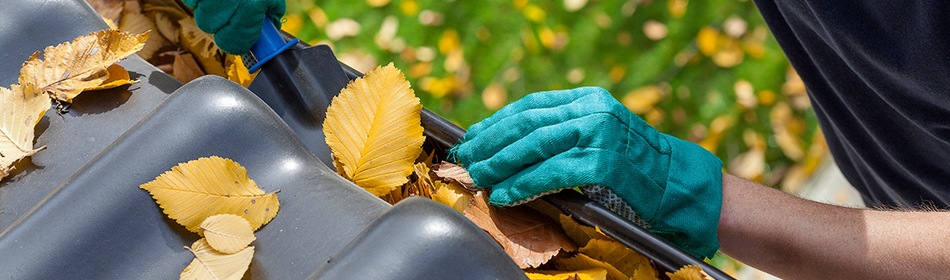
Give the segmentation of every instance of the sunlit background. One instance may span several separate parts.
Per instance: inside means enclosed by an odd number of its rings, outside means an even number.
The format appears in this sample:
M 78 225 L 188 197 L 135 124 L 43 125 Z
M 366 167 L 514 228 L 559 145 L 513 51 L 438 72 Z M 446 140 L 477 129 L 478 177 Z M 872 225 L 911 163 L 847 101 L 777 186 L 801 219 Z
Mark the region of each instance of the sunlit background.
M 800 78 L 792 69 L 751 1 L 731 0 L 574 0 L 552 1 L 504 0 L 465 1 L 427 0 L 346 0 L 330 1 L 290 0 L 282 29 L 312 44 L 329 44 L 341 60 L 362 72 L 391 62 L 404 71 L 426 107 L 465 128 L 531 92 L 587 86 L 603 86 L 631 110 L 663 132 L 695 142 L 721 157 L 727 172 L 791 191 L 799 186 L 813 173 L 827 152 Z
M 465 128 L 531 92 L 587 86 L 603 86 L 632 111 L 663 132 L 697 143 L 721 157 L 728 172 L 794 193 L 814 172 L 828 153 L 801 80 L 793 70 L 750 0 L 574 0 L 552 1 L 505 0 L 464 1 L 428 0 L 346 0 L 328 1 L 290 0 L 282 29 L 311 44 L 329 44 L 343 62 L 363 72 L 391 62 L 404 71 L 424 106 Z M 713 260 L 730 274 L 738 267 L 730 260 Z

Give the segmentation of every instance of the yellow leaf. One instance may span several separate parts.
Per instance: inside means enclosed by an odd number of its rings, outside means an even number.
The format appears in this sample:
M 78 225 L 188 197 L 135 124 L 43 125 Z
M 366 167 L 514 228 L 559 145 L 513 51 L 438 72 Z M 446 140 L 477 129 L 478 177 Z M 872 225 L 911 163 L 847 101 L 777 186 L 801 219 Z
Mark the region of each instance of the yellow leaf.
M 628 93 L 623 97 L 622 102 L 629 110 L 636 114 L 643 114 L 649 112 L 663 97 L 663 91 L 657 86 L 652 85 L 638 88 Z
M 633 279 L 642 280 L 653 280 L 658 279 L 656 270 L 654 268 L 649 262 L 641 262 L 638 268 L 632 277 Z
M 184 247 L 195 255 L 195 259 L 181 272 L 180 279 L 208 279 L 237 280 L 241 279 L 248 268 L 252 259 L 254 251 L 254 246 L 249 246 L 234 254 L 225 254 L 214 250 L 208 243 L 205 238 L 197 240 L 191 247 Z
M 251 84 L 256 77 L 258 72 L 253 73 L 249 73 L 248 69 L 239 56 L 233 55 L 229 55 L 225 63 L 227 66 L 227 78 L 232 81 L 242 85 L 242 86 L 247 87 Z
M 224 66 L 225 54 L 219 49 L 214 40 L 213 36 L 204 32 L 197 27 L 194 18 L 187 17 L 180 20 L 179 24 L 181 28 L 180 33 L 180 43 L 181 47 L 195 55 L 195 60 L 198 62 L 205 73 L 225 77 L 227 74 Z
M 649 263 L 649 260 L 637 252 L 616 241 L 611 240 L 591 239 L 587 245 L 579 249 L 579 252 L 584 254 L 592 258 L 606 262 L 616 268 L 624 274 L 630 276 L 634 275 L 641 263 Z
M 197 232 L 201 222 L 211 216 L 219 214 L 233 214 L 243 217 L 251 224 L 252 230 L 256 230 L 274 218 L 279 210 L 279 204 L 276 193 L 266 193 L 252 180 L 247 175 L 247 170 L 239 164 L 229 159 L 214 156 L 195 160 L 180 164 L 165 172 L 152 181 L 139 187 L 148 191 L 169 217 L 193 232 Z
M 560 223 L 567 236 L 569 236 L 573 242 L 579 246 L 586 246 L 592 239 L 607 239 L 609 238 L 595 228 L 582 225 L 569 216 L 560 213 Z
M 605 269 L 607 272 L 607 279 L 614 280 L 628 279 L 630 278 L 608 263 L 594 259 L 586 255 L 580 253 L 568 258 L 558 258 L 555 264 L 555 267 L 560 270 L 565 270 L 570 271 L 597 268 Z
M 413 162 L 420 153 L 424 138 L 420 117 L 422 106 L 402 73 L 391 64 L 372 70 L 363 77 L 350 82 L 332 102 L 328 109 L 324 125 L 326 141 L 338 163 L 337 170 L 342 170 L 343 176 L 377 196 L 383 196 L 408 181 L 407 176 L 413 172 Z
M 713 278 L 708 275 L 703 271 L 701 267 L 694 265 L 687 265 L 672 273 L 666 273 L 670 280 L 712 280 Z
M 562 250 L 568 252 L 575 251 L 576 247 L 560 228 L 555 221 L 549 219 L 544 215 L 524 205 L 501 209 L 487 204 L 487 194 L 483 191 L 479 191 L 473 199 L 471 206 L 465 210 L 464 215 L 494 238 L 501 245 L 512 260 L 522 268 L 537 267 L 549 261 Z M 569 270 L 586 269 L 586 267 L 577 269 L 564 269 Z
M 113 64 L 107 68 L 109 74 L 107 79 L 101 84 L 95 87 L 89 88 L 85 90 L 89 91 L 98 90 L 109 89 L 117 87 L 134 83 L 135 81 L 131 80 L 128 72 L 121 66 L 117 64 Z
M 69 102 L 84 90 L 98 86 L 108 79 L 109 75 L 107 68 L 116 62 L 140 50 L 149 36 L 149 32 L 138 34 L 133 34 L 115 30 L 102 30 L 77 38 L 72 41 L 49 47 L 44 50 L 44 59 L 38 59 L 39 52 L 35 53 L 21 68 L 19 80 L 19 84 L 33 84 L 42 92 L 47 94 L 60 101 Z
M 230 214 L 220 214 L 209 217 L 203 221 L 200 227 L 199 234 L 204 236 L 211 247 L 220 252 L 227 254 L 234 254 L 246 248 L 250 243 L 256 239 L 248 221 L 242 217 Z
M 39 92 L 31 85 L 27 84 L 21 85 L 15 84 L 9 89 L 0 86 L 0 179 L 7 176 L 12 165 L 19 160 L 32 155 L 46 147 L 32 148 L 35 135 L 34 127 L 40 120 L 51 105 L 50 99 Z
M 436 182 L 436 189 L 431 198 L 435 201 L 449 206 L 462 213 L 471 205 L 473 197 L 472 194 L 465 190 L 461 185 L 454 183 L 447 184 L 440 182 Z
M 572 280 L 576 279 L 581 280 L 605 280 L 608 272 L 602 268 L 592 268 L 589 269 L 565 272 L 566 271 L 545 271 L 539 270 L 526 272 L 527 277 L 532 280 L 561 280 L 568 279 Z
M 699 32 L 697 36 L 696 42 L 699 50 L 703 54 L 710 57 L 716 54 L 719 50 L 719 39 L 721 35 L 718 30 L 711 27 L 703 27 Z

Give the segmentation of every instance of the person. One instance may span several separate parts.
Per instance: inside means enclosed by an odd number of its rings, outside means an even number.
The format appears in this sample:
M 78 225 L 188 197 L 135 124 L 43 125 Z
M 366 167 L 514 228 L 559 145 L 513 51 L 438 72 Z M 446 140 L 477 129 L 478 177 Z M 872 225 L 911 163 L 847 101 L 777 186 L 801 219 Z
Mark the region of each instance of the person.
M 804 200 L 723 172 L 721 161 L 698 145 L 658 132 L 619 103 L 608 91 L 592 87 L 535 93 L 513 103 L 471 127 L 450 155 L 469 170 L 478 187 L 490 189 L 490 203 L 501 206 L 517 205 L 557 191 L 579 186 L 587 196 L 699 257 L 710 257 L 719 249 L 737 259 L 780 277 L 791 279 L 941 279 L 950 274 L 950 212 L 934 210 L 950 208 L 950 139 L 950 98 L 942 92 L 950 87 L 950 52 L 944 51 L 950 40 L 950 25 L 944 20 L 950 12 L 950 4 L 939 0 L 905 2 L 841 0 L 755 0 L 756 5 L 795 69 L 802 77 L 836 163 L 872 209 L 847 208 Z M 186 0 L 202 29 L 212 34 L 225 51 L 240 54 L 256 40 L 254 21 L 277 20 L 283 12 L 283 0 L 240 1 Z
M 950 42 L 950 1 L 755 0 L 756 6 L 804 82 L 835 161 L 868 205 L 878 209 L 853 209 L 804 200 L 735 176 L 721 173 L 721 161 L 694 144 L 660 133 L 628 111 L 604 89 L 591 88 L 535 93 L 506 106 L 488 118 L 471 126 L 460 144 L 451 153 L 468 170 L 479 187 L 491 188 L 490 202 L 496 205 L 515 205 L 542 195 L 577 186 L 588 195 L 698 257 L 710 257 L 719 247 L 725 253 L 752 266 L 786 279 L 941 279 L 950 277 L 950 212 L 932 210 L 950 208 L 950 97 L 945 93 L 950 86 L 950 53 L 944 49 Z

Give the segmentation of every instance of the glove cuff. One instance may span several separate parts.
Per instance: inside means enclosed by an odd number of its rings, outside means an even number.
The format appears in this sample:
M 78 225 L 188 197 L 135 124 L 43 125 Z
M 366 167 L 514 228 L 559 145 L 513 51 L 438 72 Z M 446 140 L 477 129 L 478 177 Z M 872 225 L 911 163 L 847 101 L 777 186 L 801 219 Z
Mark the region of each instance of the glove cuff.
M 720 247 L 717 232 L 722 203 L 722 162 L 714 155 L 696 144 L 663 134 L 670 144 L 671 152 L 667 184 L 654 220 L 649 222 L 652 226 L 651 231 L 680 247 L 697 258 L 711 258 Z

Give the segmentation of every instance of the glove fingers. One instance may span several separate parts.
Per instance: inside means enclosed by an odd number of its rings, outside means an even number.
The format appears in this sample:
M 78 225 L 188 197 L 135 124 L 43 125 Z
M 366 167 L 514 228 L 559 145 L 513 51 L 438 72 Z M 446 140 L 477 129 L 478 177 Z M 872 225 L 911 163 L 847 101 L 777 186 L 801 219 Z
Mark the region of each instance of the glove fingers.
M 228 23 L 242 7 L 244 5 L 225 5 L 212 1 L 198 1 L 196 0 L 194 4 L 194 17 L 196 20 L 196 25 L 203 31 L 210 34 L 215 34 L 228 24 Z
M 632 163 L 622 155 L 612 151 L 594 148 L 574 148 L 523 170 L 494 186 L 489 199 L 490 203 L 497 206 L 511 206 L 524 203 L 543 195 L 574 187 L 592 185 L 599 185 L 613 189 L 643 218 L 648 221 L 654 217 L 664 190 L 641 174 L 623 174 L 622 170 L 637 170 L 629 167 Z M 627 189 L 618 189 L 617 186 L 632 186 Z
M 286 12 L 286 5 L 284 0 L 275 0 L 269 5 L 266 11 L 267 16 L 270 18 L 278 29 L 281 27 L 281 23 L 280 19 L 283 17 Z
M 259 39 L 263 23 L 267 18 L 263 10 L 256 10 L 243 4 L 237 11 L 232 19 L 230 20 L 214 34 L 216 43 L 224 52 L 232 54 L 244 54 L 248 52 L 253 44 Z M 261 9 L 267 7 L 257 7 Z
M 507 105 L 491 116 L 471 126 L 465 135 L 465 139 L 470 139 L 475 137 L 485 129 L 509 117 L 525 111 L 534 109 L 551 108 L 571 103 L 577 99 L 582 97 L 599 91 L 606 92 L 604 89 L 596 87 L 583 87 L 571 90 L 558 90 L 532 93 L 517 101 Z
M 480 186 L 491 186 L 510 177 L 519 171 L 576 147 L 604 147 L 611 146 L 618 150 L 629 141 L 626 137 L 626 128 L 611 116 L 606 114 L 590 114 L 578 118 L 574 118 L 552 125 L 542 127 L 531 132 L 525 136 L 508 145 L 484 160 L 472 163 L 466 167 L 472 176 Z M 622 131 L 623 139 L 603 139 L 597 136 L 599 131 Z M 611 141 L 617 143 L 605 143 L 601 141 Z M 590 128 L 597 127 L 596 131 Z
M 601 114 L 614 117 L 613 122 L 618 123 L 626 123 L 630 112 L 607 92 L 597 88 L 590 88 L 584 96 L 577 98 L 571 98 L 570 102 L 555 107 L 531 109 L 518 112 L 497 122 L 489 127 L 483 128 L 481 135 L 470 138 L 468 133 L 465 141 L 452 150 L 452 154 L 464 166 L 487 159 L 514 142 L 520 140 L 538 129 L 594 114 Z M 599 133 L 596 125 L 602 124 L 592 122 L 588 128 L 580 130 L 586 134 Z M 554 129 L 550 138 L 555 139 L 560 138 Z M 547 144 L 546 142 L 536 142 L 537 146 Z M 538 96 L 545 96 L 550 92 L 543 92 Z

